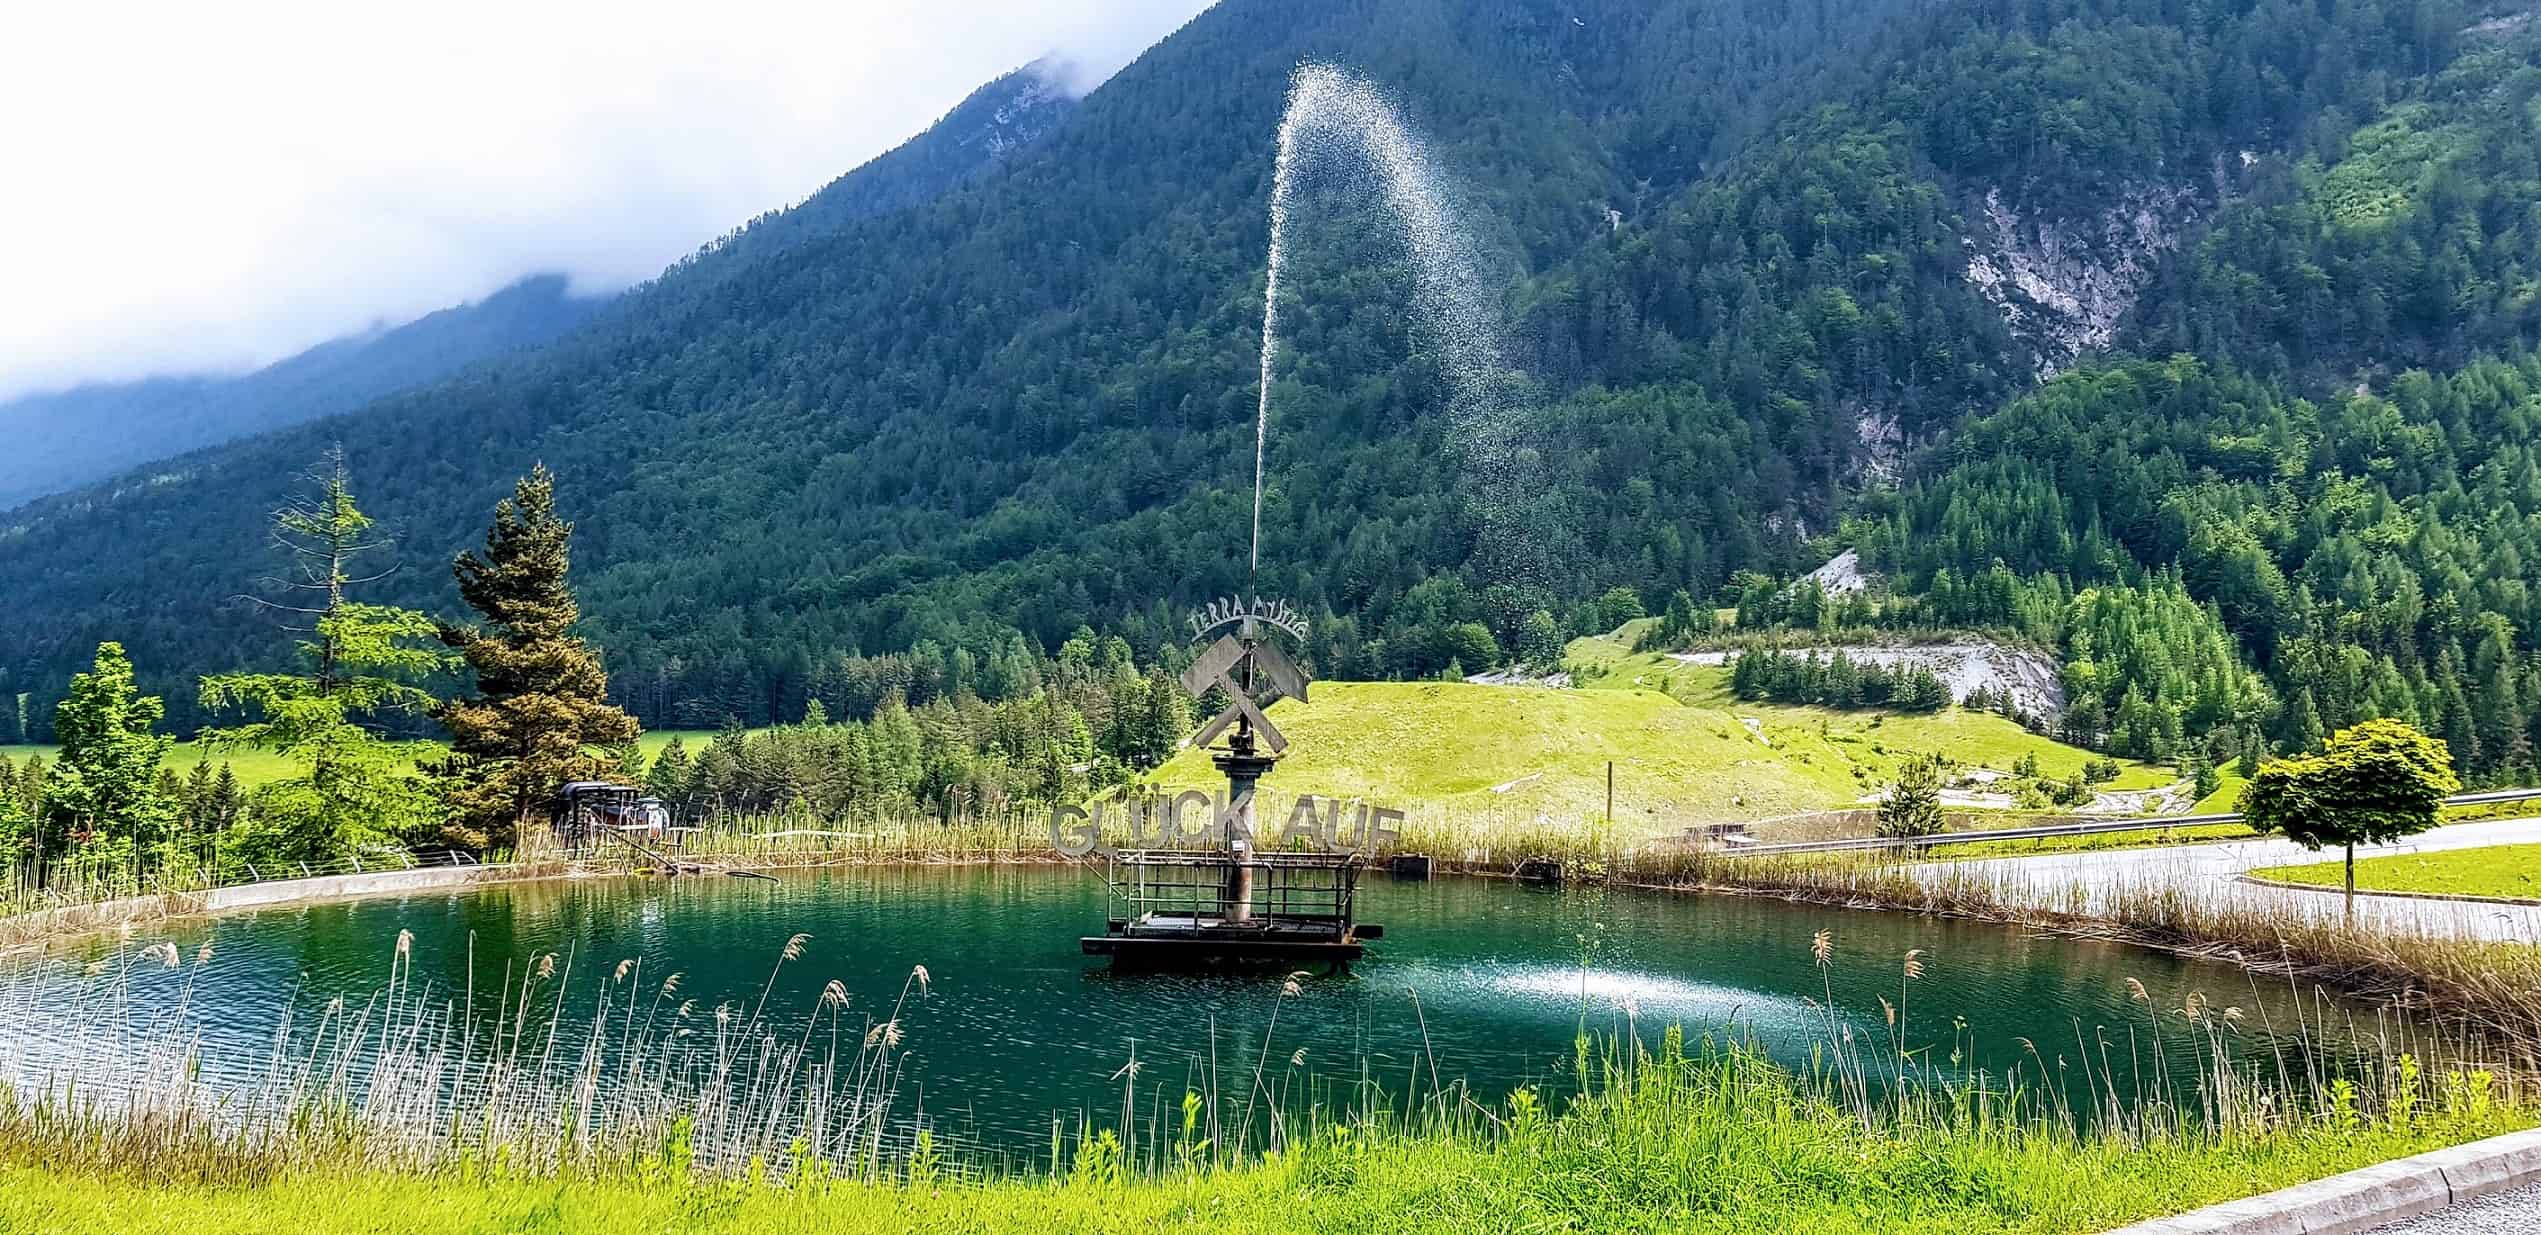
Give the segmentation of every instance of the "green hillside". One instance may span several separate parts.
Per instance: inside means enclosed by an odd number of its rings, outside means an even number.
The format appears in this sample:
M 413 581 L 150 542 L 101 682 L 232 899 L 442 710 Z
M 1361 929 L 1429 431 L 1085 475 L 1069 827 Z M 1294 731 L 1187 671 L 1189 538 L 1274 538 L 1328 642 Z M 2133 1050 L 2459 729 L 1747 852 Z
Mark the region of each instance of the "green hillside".
M 1415 817 L 1583 825 L 1603 814 L 1607 761 L 1615 763 L 1617 825 L 1629 832 L 1664 832 L 1693 822 L 1756 819 L 1807 811 L 1851 808 L 1889 782 L 1901 758 L 1920 751 L 2006 772 L 2024 754 L 2034 754 L 2052 776 L 2077 770 L 2090 754 L 2031 735 L 2000 717 L 1955 709 L 1925 716 L 1843 714 L 1812 708 L 1752 707 L 1732 701 L 1711 682 L 1678 699 L 1658 690 L 1627 687 L 1573 690 L 1450 683 L 1315 683 L 1310 702 L 1282 701 L 1269 712 L 1296 751 L 1274 773 L 1275 796 L 1304 793 L 1370 800 L 1404 809 Z M 1205 786 L 1223 783 L 1204 755 L 1187 748 L 1153 775 L 1161 785 Z M 2129 764 L 2117 785 L 2140 788 L 2169 781 L 2168 769 Z M 1691 677 L 1721 678 L 1717 669 L 1686 671 Z
M 1306 655 L 1323 678 L 1414 680 L 1614 626 L 1588 602 L 1619 586 L 1654 612 L 1676 595 L 1745 608 L 1848 544 L 1891 580 L 1880 622 L 2007 628 L 2067 659 L 2085 688 L 2056 731 L 2139 758 L 2304 744 L 2353 716 L 2401 712 L 2444 734 L 2475 779 L 2529 769 L 2541 699 L 2527 451 L 2541 407 L 2526 350 L 2541 330 L 2541 145 L 2531 121 L 2541 27 L 2480 21 L 2501 6 L 2398 0 L 2312 5 L 2116 0 L 1774 2 L 1225 0 L 1076 105 L 1024 152 L 919 202 L 864 216 L 807 206 L 681 264 L 552 348 L 325 423 L 195 455 L 151 477 L 36 502 L 0 522 L 0 695 L 26 693 L 36 719 L 98 639 L 119 638 L 190 729 L 194 675 L 282 655 L 281 640 L 234 597 L 283 487 L 330 441 L 345 445 L 359 492 L 408 557 L 380 599 L 451 611 L 443 562 L 533 460 L 560 476 L 587 618 L 626 704 L 655 726 L 793 721 L 846 657 L 902 651 L 943 667 L 1053 648 L 1083 624 L 1160 660 L 1185 605 L 1241 587 L 1270 156 L 1285 80 L 1300 60 L 1332 61 L 1381 85 L 1427 138 L 1505 318 L 1504 423 L 1460 420 L 1401 245 L 1344 176 L 1318 178 L 1300 203 L 1270 446 L 1261 586 L 1318 618 Z

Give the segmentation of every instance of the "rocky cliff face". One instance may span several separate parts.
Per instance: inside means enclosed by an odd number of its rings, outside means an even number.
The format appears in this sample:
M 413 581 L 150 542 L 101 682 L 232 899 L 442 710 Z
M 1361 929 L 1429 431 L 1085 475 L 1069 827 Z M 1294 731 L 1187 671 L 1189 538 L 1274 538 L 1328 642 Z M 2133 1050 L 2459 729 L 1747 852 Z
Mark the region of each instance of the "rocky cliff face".
M 946 120 L 947 134 L 956 146 L 993 161 L 1032 143 L 1054 130 L 1071 109 L 1075 99 L 1061 84 L 1062 67 L 1048 62 L 1037 62 L 982 89 Z
M 1968 219 L 1966 279 L 1999 310 L 2013 334 L 2032 348 L 2041 379 L 2114 342 L 2124 317 L 2153 278 L 2161 260 L 2178 247 L 2182 234 L 2204 211 L 2207 197 L 2193 184 L 2147 183 L 2129 187 L 2107 208 L 2080 216 L 2023 208 L 1997 188 L 1990 190 Z

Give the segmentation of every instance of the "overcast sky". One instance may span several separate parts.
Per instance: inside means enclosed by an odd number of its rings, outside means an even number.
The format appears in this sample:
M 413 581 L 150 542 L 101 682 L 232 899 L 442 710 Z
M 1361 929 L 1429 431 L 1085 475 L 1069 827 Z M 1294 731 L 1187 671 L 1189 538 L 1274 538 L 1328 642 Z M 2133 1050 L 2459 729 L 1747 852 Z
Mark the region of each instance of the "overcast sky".
M 567 271 L 584 289 L 622 288 L 755 214 L 787 204 L 922 129 L 978 85 L 1049 52 L 1072 58 L 1087 89 L 1207 6 L 1207 0 L 830 0 L 790 6 L 738 0 L 673 5 L 500 3 L 149 4 L 87 0 L 20 6 L 0 49 L 0 227 L 11 248 L 0 279 L 0 397 L 91 380 L 254 368 L 340 334 L 482 296 L 534 271 Z

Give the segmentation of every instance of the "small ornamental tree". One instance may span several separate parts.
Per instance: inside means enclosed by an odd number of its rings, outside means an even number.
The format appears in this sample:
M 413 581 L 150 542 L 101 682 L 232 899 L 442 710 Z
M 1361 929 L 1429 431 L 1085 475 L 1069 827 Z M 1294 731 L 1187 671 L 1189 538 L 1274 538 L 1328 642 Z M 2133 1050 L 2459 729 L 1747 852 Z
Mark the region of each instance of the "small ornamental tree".
M 1900 768 L 1897 780 L 1889 787 L 1878 808 L 1878 834 L 1883 838 L 1904 839 L 1934 835 L 1941 831 L 1944 823 L 1940 802 L 1940 771 L 1937 758 L 1927 754 L 1909 755 Z
M 2280 833 L 2315 852 L 2332 844 L 2344 847 L 2349 915 L 2353 913 L 2355 846 L 2398 840 L 2434 827 L 2442 801 L 2461 788 L 2445 745 L 2401 721 L 2377 718 L 2334 733 L 2318 754 L 2265 762 L 2251 779 L 2241 801 L 2245 819 L 2256 831 Z

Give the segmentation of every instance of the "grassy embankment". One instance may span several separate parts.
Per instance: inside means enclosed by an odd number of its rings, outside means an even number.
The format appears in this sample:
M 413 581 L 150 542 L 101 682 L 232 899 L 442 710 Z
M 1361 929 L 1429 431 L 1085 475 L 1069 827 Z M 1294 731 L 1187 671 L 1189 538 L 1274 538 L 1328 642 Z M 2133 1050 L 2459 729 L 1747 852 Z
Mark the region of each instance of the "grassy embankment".
M 2365 858 L 2356 863 L 2357 890 L 2532 900 L 2541 899 L 2541 845 L 2509 845 Z M 2251 872 L 2257 877 L 2332 888 L 2344 888 L 2345 868 L 2343 860 L 2262 869 Z
M 1567 646 L 1566 661 L 1595 673 L 1582 687 L 1587 691 L 1657 691 L 1693 709 L 1758 718 L 1770 729 L 1821 731 L 1836 745 L 1868 750 L 1871 764 L 1880 771 L 1893 770 L 1895 752 L 1920 751 L 1942 754 L 1964 765 L 2007 771 L 2025 754 L 2036 756 L 2042 776 L 2061 778 L 2076 772 L 2095 754 L 2033 734 L 2000 716 L 1951 708 L 1930 715 L 1872 710 L 1848 711 L 1740 700 L 1731 693 L 1727 668 L 1684 664 L 1657 653 L 1632 653 L 1630 643 L 1650 620 L 1644 619 L 1607 636 L 1574 640 Z M 2176 780 L 2175 770 L 2163 765 L 2120 760 L 2121 774 L 2104 788 L 2119 790 L 2156 788 Z M 1877 789 L 1875 783 L 1855 794 Z
M 1684 668 L 1662 690 L 1602 682 L 1596 688 L 1567 690 L 1444 683 L 1319 683 L 1310 703 L 1280 702 L 1270 713 L 1296 748 L 1276 773 L 1276 791 L 1373 800 L 1411 810 L 1414 821 L 1485 833 L 1537 826 L 1596 827 L 1604 814 L 1607 763 L 1615 765 L 1613 839 L 1625 844 L 1677 831 L 1694 822 L 1761 819 L 1807 812 L 1861 809 L 1912 752 L 1939 753 L 1967 766 L 2007 770 L 2026 753 L 2052 776 L 2078 769 L 2091 754 L 2029 733 L 1998 716 L 1952 709 L 1932 714 L 1846 713 L 1729 700 L 1718 668 Z M 1186 750 L 1157 773 L 1163 785 L 1205 785 L 1218 779 L 1203 753 Z M 2168 768 L 2126 763 L 2119 787 L 2151 787 L 2169 782 Z

